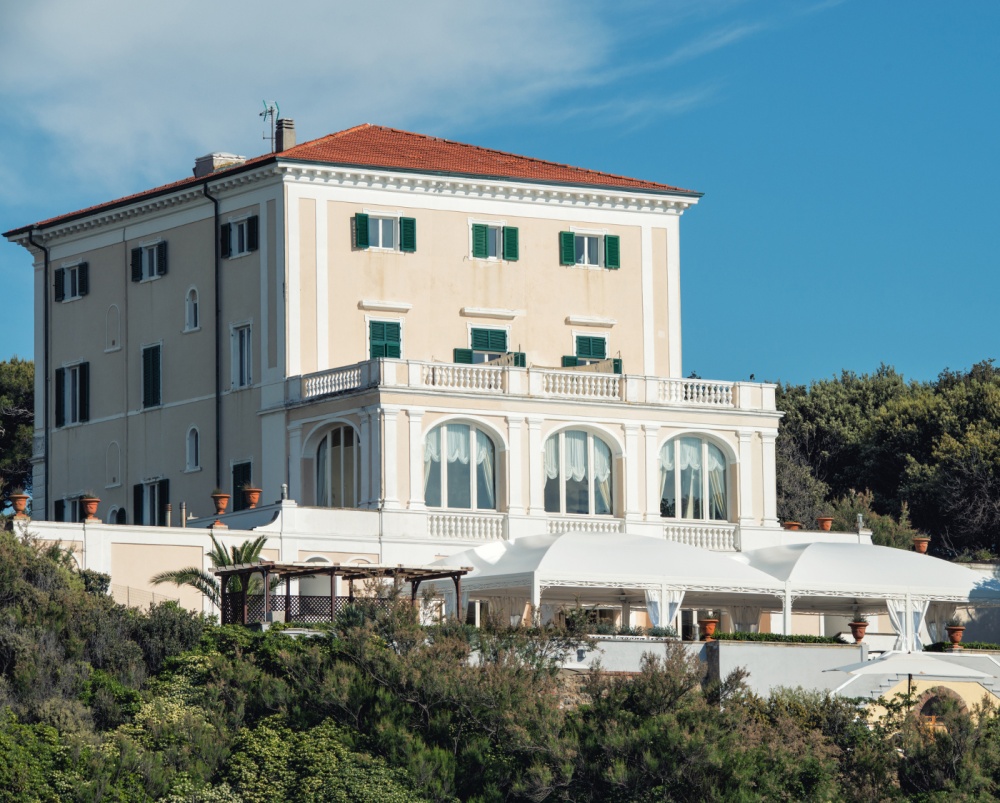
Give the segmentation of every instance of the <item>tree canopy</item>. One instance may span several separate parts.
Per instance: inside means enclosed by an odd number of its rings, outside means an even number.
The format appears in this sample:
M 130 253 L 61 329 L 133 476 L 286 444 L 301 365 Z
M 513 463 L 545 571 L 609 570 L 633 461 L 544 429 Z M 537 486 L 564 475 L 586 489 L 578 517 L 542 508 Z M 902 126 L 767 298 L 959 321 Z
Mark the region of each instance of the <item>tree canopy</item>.
M 31 491 L 32 472 L 31 461 L 34 412 L 34 363 L 14 357 L 8 361 L 0 361 L 0 479 L 2 483 L 0 490 L 0 510 L 5 506 L 9 494 L 19 487 Z

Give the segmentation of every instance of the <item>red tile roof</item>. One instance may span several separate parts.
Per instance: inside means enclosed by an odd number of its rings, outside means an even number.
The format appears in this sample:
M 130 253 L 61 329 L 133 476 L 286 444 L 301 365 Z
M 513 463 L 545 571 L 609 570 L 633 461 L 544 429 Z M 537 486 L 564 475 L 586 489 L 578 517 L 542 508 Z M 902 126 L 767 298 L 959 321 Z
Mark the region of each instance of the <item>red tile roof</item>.
M 700 193 L 663 184 L 580 168 L 371 124 L 364 124 L 292 147 L 278 154 L 268 154 L 248 160 L 244 164 L 217 171 L 205 177 L 192 177 L 6 232 L 4 236 L 22 234 L 34 228 L 42 228 L 196 185 L 281 159 L 359 167 L 391 169 L 412 172 L 585 186 L 598 188 L 676 193 L 698 197 Z

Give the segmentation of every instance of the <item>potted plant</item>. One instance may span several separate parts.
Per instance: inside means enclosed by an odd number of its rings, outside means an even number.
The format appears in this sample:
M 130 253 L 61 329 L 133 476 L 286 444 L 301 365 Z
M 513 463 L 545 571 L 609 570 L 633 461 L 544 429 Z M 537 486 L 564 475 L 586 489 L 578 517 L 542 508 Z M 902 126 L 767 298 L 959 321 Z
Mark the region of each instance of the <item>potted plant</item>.
M 10 501 L 14 509 L 15 517 L 20 518 L 26 517 L 25 511 L 29 497 L 21 487 L 16 487 L 9 496 Z
M 219 488 L 215 488 L 211 495 L 216 508 L 216 515 L 220 516 L 224 514 L 230 498 L 230 494 Z
M 96 514 L 101 499 L 91 492 L 85 492 L 79 500 L 84 514 L 85 520 L 90 521 L 98 520 Z
M 705 641 L 712 641 L 720 619 L 714 616 L 713 612 L 709 611 L 707 617 L 698 620 L 700 638 Z
M 947 620 L 946 629 L 951 646 L 950 649 L 954 651 L 963 649 L 960 644 L 965 628 L 961 620 L 955 618 Z
M 868 625 L 869 624 L 866 616 L 860 615 L 855 615 L 853 621 L 849 622 L 849 625 L 851 632 L 856 644 L 861 643 L 865 636 Z
M 797 521 L 786 521 L 782 524 L 783 528 L 792 531 L 797 531 L 801 529 L 801 523 Z
M 816 517 L 816 521 L 817 525 L 821 531 L 827 532 L 831 531 L 833 520 L 833 516 L 824 514 Z
M 252 509 L 256 507 L 259 501 L 262 491 L 262 489 L 255 487 L 249 482 L 242 484 L 241 488 L 247 508 Z
M 928 550 L 928 546 L 930 541 L 930 537 L 921 535 L 917 535 L 912 538 L 912 540 L 914 551 L 920 554 L 926 554 Z

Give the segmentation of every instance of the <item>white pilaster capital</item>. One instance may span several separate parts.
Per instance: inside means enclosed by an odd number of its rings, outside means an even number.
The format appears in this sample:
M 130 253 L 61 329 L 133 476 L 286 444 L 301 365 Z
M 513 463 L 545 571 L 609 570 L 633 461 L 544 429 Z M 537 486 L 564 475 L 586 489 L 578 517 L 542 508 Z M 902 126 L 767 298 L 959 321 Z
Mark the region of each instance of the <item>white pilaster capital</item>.
M 753 432 L 747 432 L 741 431 L 737 433 L 738 435 L 738 439 L 741 445 L 745 444 L 749 444 L 752 440 L 753 436 Z

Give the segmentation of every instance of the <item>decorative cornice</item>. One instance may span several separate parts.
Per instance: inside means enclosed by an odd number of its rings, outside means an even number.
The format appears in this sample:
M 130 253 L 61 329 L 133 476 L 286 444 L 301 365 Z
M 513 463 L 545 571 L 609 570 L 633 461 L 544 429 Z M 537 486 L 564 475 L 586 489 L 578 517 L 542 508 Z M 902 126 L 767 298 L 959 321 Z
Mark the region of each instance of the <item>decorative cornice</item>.
M 365 299 L 358 302 L 358 308 L 362 310 L 383 311 L 389 312 L 406 313 L 414 306 L 410 303 L 385 300 L 377 300 Z
M 611 328 L 617 324 L 617 319 L 594 316 L 570 315 L 565 318 L 565 324 L 571 325 L 606 328 Z
M 498 308 L 464 307 L 460 309 L 460 315 L 465 317 L 492 318 L 507 320 L 512 320 L 517 317 L 527 314 L 525 310 L 521 310 Z

